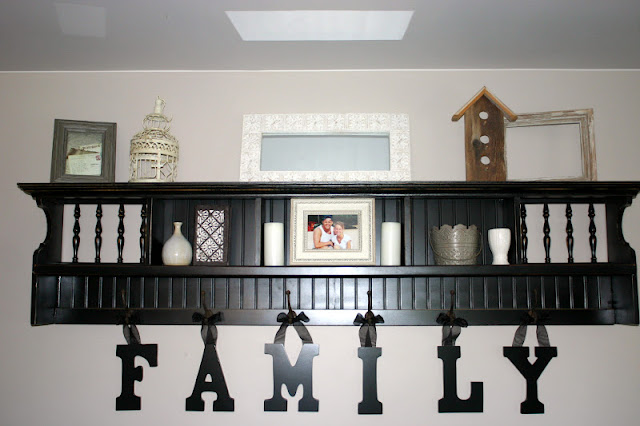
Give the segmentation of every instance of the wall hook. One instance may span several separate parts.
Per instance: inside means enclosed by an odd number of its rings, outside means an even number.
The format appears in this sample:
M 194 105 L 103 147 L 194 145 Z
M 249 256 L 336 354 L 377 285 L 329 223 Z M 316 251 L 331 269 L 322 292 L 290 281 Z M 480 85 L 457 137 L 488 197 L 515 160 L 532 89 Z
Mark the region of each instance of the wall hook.
M 126 293 L 123 288 L 120 293 L 121 297 L 122 305 L 124 306 L 125 312 L 124 314 L 118 322 L 123 324 L 123 334 L 127 344 L 140 344 L 141 342 L 140 335 L 138 330 L 136 324 L 139 320 L 137 313 L 130 309 L 129 305 L 126 299 Z
M 519 327 L 517 329 L 513 341 L 512 346 L 517 347 L 522 346 L 526 338 L 527 326 L 532 325 L 536 325 L 536 334 L 539 346 L 548 347 L 550 343 L 548 335 L 544 322 L 548 320 L 549 316 L 548 312 L 543 312 L 536 309 L 536 305 L 539 305 L 538 294 L 537 289 L 534 289 L 534 305 L 522 316 Z

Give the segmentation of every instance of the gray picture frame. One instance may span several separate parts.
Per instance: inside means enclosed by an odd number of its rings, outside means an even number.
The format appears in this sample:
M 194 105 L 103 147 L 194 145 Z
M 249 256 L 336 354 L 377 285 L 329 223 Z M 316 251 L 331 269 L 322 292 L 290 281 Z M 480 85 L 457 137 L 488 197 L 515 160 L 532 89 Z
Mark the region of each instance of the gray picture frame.
M 54 119 L 53 145 L 50 182 L 115 182 L 115 160 L 117 124 L 109 122 L 95 122 L 60 119 Z M 100 145 L 99 151 L 94 151 L 85 147 Z M 92 158 L 90 162 L 83 159 L 83 157 Z

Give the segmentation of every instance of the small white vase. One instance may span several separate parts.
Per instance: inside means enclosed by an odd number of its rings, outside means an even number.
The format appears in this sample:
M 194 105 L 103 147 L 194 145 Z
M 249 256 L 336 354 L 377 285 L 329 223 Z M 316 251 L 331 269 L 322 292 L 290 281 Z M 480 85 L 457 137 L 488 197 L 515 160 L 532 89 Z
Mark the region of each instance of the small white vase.
M 192 258 L 192 248 L 190 242 L 182 235 L 181 228 L 182 222 L 174 222 L 174 233 L 165 243 L 162 250 L 162 260 L 164 265 L 170 265 L 174 266 L 181 265 L 190 265 Z
M 493 255 L 493 265 L 508 265 L 508 253 L 511 242 L 511 232 L 509 228 L 496 228 L 488 230 L 488 240 L 489 246 Z

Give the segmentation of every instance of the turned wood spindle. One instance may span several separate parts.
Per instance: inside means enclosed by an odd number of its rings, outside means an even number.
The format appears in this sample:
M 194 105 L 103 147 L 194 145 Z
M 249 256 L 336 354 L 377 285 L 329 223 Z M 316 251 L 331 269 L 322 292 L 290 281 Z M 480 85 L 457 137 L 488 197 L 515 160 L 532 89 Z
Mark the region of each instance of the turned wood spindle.
M 543 242 L 545 253 L 545 263 L 551 263 L 550 252 L 551 239 L 550 236 L 549 213 L 549 208 L 547 203 L 545 203 L 543 209 L 543 216 L 544 220 L 543 231 L 544 236 L 543 237 Z
M 526 223 L 526 216 L 527 216 L 525 203 L 521 204 L 521 209 L 520 213 L 521 217 L 521 244 L 522 242 L 521 251 L 521 259 L 522 263 L 528 263 L 527 253 L 528 245 L 528 238 L 527 233 L 528 231 Z
M 565 214 L 567 219 L 566 231 L 566 235 L 567 233 L 566 239 L 568 254 L 568 263 L 574 263 L 573 251 L 574 245 L 573 229 L 572 220 L 572 209 L 571 204 L 567 203 L 566 210 Z
M 118 252 L 117 263 L 123 263 L 124 234 L 125 232 L 124 222 L 125 212 L 124 204 L 120 204 L 118 215 L 119 219 L 119 222 L 117 230 L 118 234 L 117 241 L 117 248 Z
M 594 204 L 590 202 L 588 210 L 588 216 L 590 220 L 589 227 L 589 241 L 591 252 L 591 263 L 597 263 L 596 249 L 597 245 L 596 228 L 595 221 L 594 222 L 595 214 Z
M 77 264 L 78 260 L 78 253 L 80 242 L 80 226 L 79 221 L 81 214 L 81 212 L 79 204 L 75 204 L 74 215 L 75 220 L 73 228 L 73 234 L 72 243 L 73 253 L 72 262 Z
M 96 216 L 95 237 L 94 241 L 95 251 L 95 263 L 100 263 L 101 261 L 102 234 L 103 229 L 102 228 L 101 220 L 103 216 L 102 205 L 99 203 L 96 208 Z
M 140 254 L 141 252 L 140 260 L 140 264 L 144 264 L 146 260 L 146 231 L 147 227 L 148 219 L 146 204 L 142 204 L 141 211 L 141 216 L 140 239 Z

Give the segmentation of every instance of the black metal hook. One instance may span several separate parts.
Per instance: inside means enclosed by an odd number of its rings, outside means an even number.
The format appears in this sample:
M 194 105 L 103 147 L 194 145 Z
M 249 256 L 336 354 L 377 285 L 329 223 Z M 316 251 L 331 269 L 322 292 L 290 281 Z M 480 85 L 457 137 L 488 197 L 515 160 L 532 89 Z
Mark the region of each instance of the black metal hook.
M 133 312 L 130 308 L 128 303 L 126 299 L 126 293 L 124 289 L 122 289 L 120 293 L 121 297 L 122 305 L 124 306 L 125 312 L 124 316 L 123 321 L 125 325 L 130 325 L 132 321 Z
M 450 294 L 450 310 L 446 313 L 440 313 L 437 318 L 437 323 L 443 325 L 456 323 L 456 325 L 460 325 L 466 327 L 467 325 L 465 320 L 461 318 L 457 318 L 454 311 L 455 303 L 455 291 L 451 289 Z
M 121 300 L 125 310 L 124 316 L 122 318 L 123 330 L 123 334 L 128 344 L 140 344 L 141 342 L 140 336 L 135 323 L 139 321 L 136 314 L 129 306 L 126 299 L 126 293 L 124 289 L 122 289 L 120 295 L 121 293 Z
M 534 289 L 534 302 L 529 310 L 525 314 L 522 319 L 521 324 L 528 324 L 537 325 L 548 318 L 548 313 L 539 310 L 536 306 L 539 305 L 541 306 L 539 302 L 538 292 L 537 289 Z
M 293 323 L 297 316 L 295 312 L 292 308 L 291 305 L 290 294 L 291 294 L 290 290 L 286 290 L 287 304 L 288 308 L 287 319 L 289 324 Z

